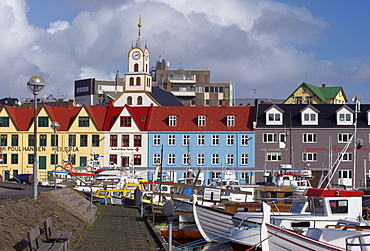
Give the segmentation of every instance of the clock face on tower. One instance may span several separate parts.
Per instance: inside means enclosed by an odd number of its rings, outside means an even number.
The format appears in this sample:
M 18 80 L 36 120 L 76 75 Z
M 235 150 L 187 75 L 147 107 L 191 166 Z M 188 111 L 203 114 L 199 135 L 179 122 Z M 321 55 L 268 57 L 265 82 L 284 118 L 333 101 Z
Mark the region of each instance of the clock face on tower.
M 134 51 L 132 54 L 132 58 L 136 60 L 140 58 L 141 56 L 140 52 L 138 51 Z

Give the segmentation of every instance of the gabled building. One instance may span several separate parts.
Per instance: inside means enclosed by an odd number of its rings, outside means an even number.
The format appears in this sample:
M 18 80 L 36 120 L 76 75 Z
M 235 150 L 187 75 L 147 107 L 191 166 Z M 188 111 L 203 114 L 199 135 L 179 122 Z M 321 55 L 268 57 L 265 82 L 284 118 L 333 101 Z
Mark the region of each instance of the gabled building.
M 205 180 L 209 183 L 215 179 L 220 178 L 225 178 L 225 171 L 232 171 L 236 173 L 236 177 L 240 179 L 243 183 L 254 183 L 254 134 L 252 126 L 254 108 L 250 107 L 166 107 L 152 106 L 150 111 L 146 128 L 148 132 L 148 169 L 152 171 L 162 163 L 163 179 L 167 179 L 176 180 L 181 177 L 187 169 L 200 170 L 204 175 Z M 152 181 L 155 177 L 149 175 L 148 179 Z M 153 171 L 149 173 L 153 175 Z
M 277 105 L 259 104 L 256 113 L 255 141 L 256 147 L 256 170 L 260 172 L 256 177 L 257 181 L 263 181 L 262 172 L 277 169 L 280 164 L 290 164 L 295 169 L 310 169 L 315 177 L 313 185 L 317 185 L 323 175 L 326 175 L 339 157 L 343 157 L 334 175 L 333 183 L 348 186 L 364 186 L 368 182 L 369 174 L 368 169 L 370 157 L 369 153 L 370 125 L 370 105 L 363 105 L 356 111 L 355 105 L 323 104 Z M 351 141 L 351 137 L 357 132 L 355 137 Z M 349 147 L 346 151 L 341 151 Z
M 326 83 L 319 87 L 303 82 L 282 104 L 346 104 L 347 100 L 346 96 L 342 87 L 326 87 Z

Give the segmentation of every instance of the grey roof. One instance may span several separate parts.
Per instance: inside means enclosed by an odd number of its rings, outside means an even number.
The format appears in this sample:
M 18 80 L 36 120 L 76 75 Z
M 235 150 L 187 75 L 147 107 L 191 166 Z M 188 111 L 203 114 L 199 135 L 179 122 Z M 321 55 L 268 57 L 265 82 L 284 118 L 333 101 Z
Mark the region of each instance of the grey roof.
M 149 93 L 160 105 L 165 106 L 184 106 L 181 102 L 177 97 L 173 95 L 173 93 L 167 91 L 159 88 L 157 87 L 152 87 L 152 92 Z
M 283 125 L 266 125 L 266 117 L 265 112 L 272 104 L 259 104 L 256 110 L 256 117 L 257 127 L 263 127 L 286 128 L 291 126 L 297 128 L 307 128 L 308 125 L 302 125 L 301 118 L 301 112 L 305 107 L 309 106 L 313 107 L 319 111 L 318 116 L 318 125 L 309 125 L 310 129 L 311 128 L 332 128 L 337 127 L 348 128 L 354 128 L 354 125 L 337 125 L 336 113 L 340 108 L 344 107 L 349 108 L 354 111 L 356 111 L 355 104 L 316 104 L 312 105 L 304 104 L 274 104 L 285 111 L 283 115 Z M 366 104 L 361 104 L 360 109 L 357 120 L 358 124 L 357 125 L 358 128 L 370 128 L 368 124 L 367 113 L 370 108 L 370 105 Z
M 5 97 L 5 98 L 0 99 L 0 105 L 6 105 L 10 106 L 17 107 L 19 106 L 19 102 L 18 98 Z

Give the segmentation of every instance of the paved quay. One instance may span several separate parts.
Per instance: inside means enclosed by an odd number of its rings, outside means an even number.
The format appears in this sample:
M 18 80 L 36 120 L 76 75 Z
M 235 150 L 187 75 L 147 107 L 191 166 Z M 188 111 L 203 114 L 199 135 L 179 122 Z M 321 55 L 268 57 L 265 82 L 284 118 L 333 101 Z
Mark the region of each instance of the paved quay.
M 147 251 L 154 250 L 165 250 L 162 245 L 162 241 L 152 229 L 144 218 L 140 218 L 140 214 L 137 208 L 108 205 L 101 205 L 98 212 L 100 212 L 91 227 L 87 232 L 83 240 L 76 250 L 128 250 L 132 251 L 147 250 Z

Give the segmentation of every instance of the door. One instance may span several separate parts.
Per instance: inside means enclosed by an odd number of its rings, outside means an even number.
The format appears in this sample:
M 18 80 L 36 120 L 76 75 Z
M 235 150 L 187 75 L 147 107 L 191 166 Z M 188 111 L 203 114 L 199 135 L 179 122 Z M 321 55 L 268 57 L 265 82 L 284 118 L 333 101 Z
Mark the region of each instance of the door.
M 87 166 L 87 157 L 80 157 L 80 166 Z
M 39 156 L 39 169 L 46 169 L 46 156 Z

